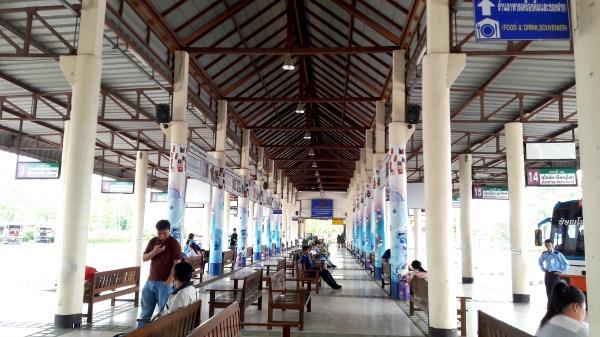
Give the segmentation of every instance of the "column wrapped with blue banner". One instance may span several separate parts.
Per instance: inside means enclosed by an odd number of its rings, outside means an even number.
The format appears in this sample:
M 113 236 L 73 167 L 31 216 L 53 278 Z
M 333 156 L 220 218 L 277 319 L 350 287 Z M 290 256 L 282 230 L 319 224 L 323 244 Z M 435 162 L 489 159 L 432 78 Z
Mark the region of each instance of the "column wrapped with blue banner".
M 393 299 L 400 299 L 400 294 L 399 288 L 401 277 L 406 273 L 408 240 L 407 239 L 407 221 L 408 217 L 407 200 L 407 178 L 405 169 L 406 163 L 405 144 L 391 146 L 388 153 L 389 159 L 389 181 L 388 179 L 390 200 L 389 204 L 391 211 L 391 256 L 391 294 Z

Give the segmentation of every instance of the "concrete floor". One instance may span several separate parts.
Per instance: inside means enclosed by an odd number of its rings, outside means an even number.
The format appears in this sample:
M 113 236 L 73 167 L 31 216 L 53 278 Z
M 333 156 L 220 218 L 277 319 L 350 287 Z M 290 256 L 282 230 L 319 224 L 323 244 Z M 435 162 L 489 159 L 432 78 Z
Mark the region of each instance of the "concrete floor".
M 407 309 L 406 303 L 391 300 L 379 286 L 349 255 L 345 249 L 333 249 L 332 261 L 340 267 L 332 271 L 333 275 L 344 288 L 335 291 L 325 285 L 319 295 L 313 294 L 313 312 L 305 314 L 305 331 L 292 334 L 298 336 L 422 336 L 427 332 L 426 316 L 421 314 L 411 318 L 406 315 Z M 129 303 L 117 303 L 117 307 L 111 308 L 108 301 L 96 304 L 93 324 L 77 330 L 56 330 L 52 328 L 53 312 L 55 305 L 55 291 L 13 291 L 3 288 L 3 303 L 0 309 L 0 336 L 6 337 L 79 336 L 111 337 L 120 332 L 130 331 L 135 325 L 138 310 Z M 468 304 L 468 336 L 477 336 L 476 319 L 477 310 L 483 310 L 516 326 L 530 333 L 534 333 L 545 306 L 545 296 L 543 285 L 535 285 L 531 288 L 533 301 L 529 304 L 511 304 L 510 275 L 476 275 L 474 285 L 462 285 L 457 282 L 458 293 L 474 298 Z M 265 294 L 263 312 L 252 306 L 246 310 L 246 321 L 267 322 L 266 296 Z M 244 336 L 276 336 L 280 334 L 276 331 L 245 330 Z M 207 291 L 200 290 L 203 302 L 202 320 L 208 317 Z M 297 312 L 276 312 L 275 319 L 297 318 Z M 230 283 L 231 281 L 226 278 L 217 282 Z

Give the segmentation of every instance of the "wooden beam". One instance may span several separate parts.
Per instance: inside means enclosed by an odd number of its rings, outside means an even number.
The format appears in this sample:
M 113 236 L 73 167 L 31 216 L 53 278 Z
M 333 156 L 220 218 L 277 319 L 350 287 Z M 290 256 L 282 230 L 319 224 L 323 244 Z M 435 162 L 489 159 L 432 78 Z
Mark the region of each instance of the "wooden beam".
M 395 50 L 399 50 L 400 46 L 368 46 L 366 47 L 339 47 L 335 48 L 321 47 L 303 47 L 281 48 L 236 48 L 214 47 L 190 47 L 185 50 L 192 54 L 216 54 L 239 55 L 283 55 L 287 54 L 296 55 L 312 55 L 335 54 L 352 54 L 391 53 Z
M 310 147 L 316 150 L 319 149 L 359 149 L 363 147 L 363 144 L 357 145 L 342 145 L 338 144 L 322 145 L 298 144 L 288 144 L 284 145 L 274 144 L 263 144 L 262 147 L 269 148 L 306 148 Z
M 352 131 L 354 130 L 359 131 L 363 131 L 371 128 L 368 126 L 359 127 L 351 126 L 342 126 L 320 127 L 308 126 L 302 127 L 280 126 L 266 126 L 252 125 L 250 126 L 246 126 L 247 129 L 252 130 L 282 131 L 284 130 L 295 131 L 325 132 L 332 131 Z
M 271 158 L 272 160 L 280 162 L 355 162 L 359 160 L 359 159 L 337 158 Z
M 372 29 L 396 45 L 400 45 L 400 37 L 399 37 L 375 21 L 365 14 L 350 5 L 344 0 L 333 0 L 337 5 L 360 20 Z
M 381 98 L 373 96 L 353 97 L 347 96 L 349 97 L 250 97 L 231 96 L 223 98 L 229 102 L 259 102 L 282 103 L 301 103 L 299 102 L 308 103 L 322 103 L 345 102 L 376 102 Z
M 182 44 L 185 46 L 189 46 L 210 32 L 220 24 L 234 15 L 240 11 L 252 2 L 252 0 L 242 0 L 237 2 L 232 6 L 225 11 L 216 16 L 209 21 L 191 34 L 182 40 Z

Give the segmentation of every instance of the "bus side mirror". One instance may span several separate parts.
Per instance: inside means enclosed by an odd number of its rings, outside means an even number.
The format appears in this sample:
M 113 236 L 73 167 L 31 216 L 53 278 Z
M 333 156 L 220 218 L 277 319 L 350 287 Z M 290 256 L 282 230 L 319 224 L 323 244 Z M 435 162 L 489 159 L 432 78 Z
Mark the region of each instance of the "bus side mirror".
M 538 246 L 542 246 L 543 244 L 543 234 L 541 229 L 536 229 L 535 232 L 535 245 Z

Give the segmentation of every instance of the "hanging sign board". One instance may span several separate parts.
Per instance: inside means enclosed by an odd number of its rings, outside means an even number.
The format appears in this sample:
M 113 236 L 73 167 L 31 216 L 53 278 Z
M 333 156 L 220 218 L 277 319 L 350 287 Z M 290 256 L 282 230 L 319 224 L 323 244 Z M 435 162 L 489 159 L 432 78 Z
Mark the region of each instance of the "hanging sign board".
M 167 197 L 168 193 L 166 192 L 151 192 L 150 197 L 150 202 L 167 202 Z
M 134 181 L 125 181 L 115 180 L 113 181 L 102 181 L 101 186 L 101 193 L 122 194 L 132 194 L 134 191 Z
M 244 188 L 244 181 L 242 177 L 236 172 L 232 169 L 226 167 L 224 170 L 225 178 L 225 185 L 224 187 L 225 191 L 237 196 L 243 196 Z
M 15 179 L 58 179 L 60 174 L 60 163 L 56 162 L 18 162 L 17 166 Z
M 526 178 L 527 186 L 577 186 L 577 176 L 575 168 L 528 168 Z
M 282 214 L 282 210 L 280 209 L 273 209 L 273 214 L 277 215 L 281 215 Z
M 344 225 L 345 223 L 345 219 L 343 218 L 333 218 L 332 221 L 332 225 Z
M 575 142 L 529 142 L 525 144 L 525 160 L 532 161 L 542 161 L 565 160 L 577 160 L 576 151 L 576 146 Z
M 316 218 L 333 218 L 333 199 L 311 199 L 311 217 Z
M 473 199 L 494 200 L 509 200 L 508 190 L 508 186 L 473 186 L 472 195 Z
M 218 178 L 219 168 L 218 161 L 208 154 L 203 150 L 193 143 L 189 143 L 188 148 L 188 153 L 186 165 L 187 165 L 187 174 L 193 178 L 212 185 L 213 186 L 218 186 Z
M 524 0 L 474 0 L 473 3 L 476 41 L 495 40 L 570 40 L 569 4 L 569 0 L 540 0 L 536 1 Z

